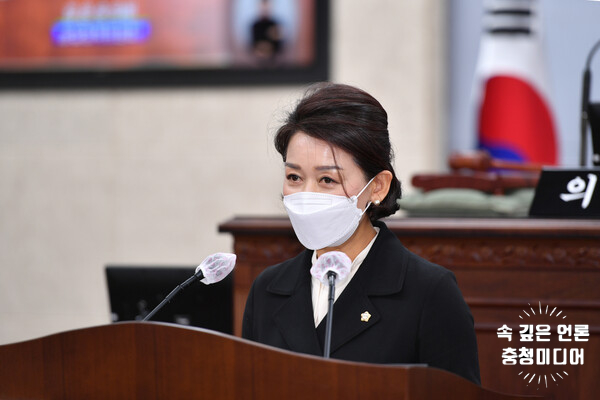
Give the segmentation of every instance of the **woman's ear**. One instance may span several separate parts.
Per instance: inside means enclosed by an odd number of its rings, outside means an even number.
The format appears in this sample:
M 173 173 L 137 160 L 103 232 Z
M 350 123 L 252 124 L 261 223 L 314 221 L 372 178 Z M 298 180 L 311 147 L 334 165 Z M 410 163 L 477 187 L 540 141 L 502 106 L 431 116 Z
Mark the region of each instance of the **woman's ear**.
M 383 170 L 374 177 L 373 182 L 373 189 L 371 193 L 371 197 L 370 201 L 374 204 L 377 205 L 384 200 L 388 193 L 390 188 L 391 182 L 393 178 L 393 174 L 387 170 Z

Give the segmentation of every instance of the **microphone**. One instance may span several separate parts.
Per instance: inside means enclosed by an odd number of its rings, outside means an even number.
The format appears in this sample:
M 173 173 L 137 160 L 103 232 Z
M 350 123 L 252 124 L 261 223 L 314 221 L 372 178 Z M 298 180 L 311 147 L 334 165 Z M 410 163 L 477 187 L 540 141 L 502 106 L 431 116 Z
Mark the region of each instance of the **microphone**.
M 236 254 L 226 253 L 216 253 L 207 257 L 196 269 L 194 274 L 189 278 L 170 292 L 160 304 L 156 307 L 147 315 L 143 319 L 143 321 L 148 321 L 165 305 L 182 290 L 198 279 L 199 280 L 206 285 L 218 282 L 224 279 L 234 269 L 236 258 Z
M 324 358 L 330 358 L 333 314 L 333 306 L 335 298 L 335 279 L 343 280 L 346 279 L 350 272 L 351 268 L 351 260 L 345 253 L 337 251 L 332 252 L 328 252 L 320 256 L 310 270 L 311 275 L 320 281 L 325 285 L 329 285 L 328 306 L 328 312 L 326 318 L 326 328 L 324 350 Z

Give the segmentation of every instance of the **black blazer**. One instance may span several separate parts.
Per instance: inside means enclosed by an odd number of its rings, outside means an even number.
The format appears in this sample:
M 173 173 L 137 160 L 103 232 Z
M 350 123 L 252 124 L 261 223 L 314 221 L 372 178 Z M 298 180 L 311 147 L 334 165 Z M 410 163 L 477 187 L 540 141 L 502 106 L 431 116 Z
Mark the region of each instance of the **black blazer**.
M 407 250 L 383 222 L 376 222 L 380 232 L 370 251 L 355 275 L 334 304 L 331 350 L 331 358 L 376 363 L 423 363 L 455 373 L 475 383 L 480 383 L 477 345 L 472 316 L 458 287 L 453 272 L 431 263 Z M 311 277 L 310 272 L 312 251 L 306 250 L 294 258 L 268 268 L 259 275 L 253 284 L 248 297 L 244 315 L 242 337 L 279 348 L 315 355 L 322 355 L 325 320 L 315 329 L 311 295 Z M 361 321 L 361 315 L 366 311 L 371 315 L 368 321 Z

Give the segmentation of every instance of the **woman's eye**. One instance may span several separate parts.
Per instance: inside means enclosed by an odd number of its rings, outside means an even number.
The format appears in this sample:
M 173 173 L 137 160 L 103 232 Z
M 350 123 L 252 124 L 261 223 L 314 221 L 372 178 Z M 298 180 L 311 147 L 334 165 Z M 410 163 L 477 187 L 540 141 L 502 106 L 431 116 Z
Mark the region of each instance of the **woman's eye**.
M 300 177 L 298 175 L 294 174 L 289 174 L 288 176 L 287 174 L 287 179 L 293 182 L 296 182 L 300 180 Z
M 324 184 L 329 184 L 336 183 L 332 178 L 328 177 L 323 177 L 322 179 L 321 177 L 321 182 L 326 183 Z

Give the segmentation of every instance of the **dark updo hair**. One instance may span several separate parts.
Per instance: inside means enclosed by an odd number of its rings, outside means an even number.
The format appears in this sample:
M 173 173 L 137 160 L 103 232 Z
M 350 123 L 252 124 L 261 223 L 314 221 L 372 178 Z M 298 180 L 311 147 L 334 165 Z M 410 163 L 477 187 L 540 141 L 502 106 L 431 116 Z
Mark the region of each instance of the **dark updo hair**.
M 401 185 L 392 166 L 393 157 L 387 125 L 387 113 L 376 99 L 364 91 L 348 85 L 324 83 L 311 86 L 277 132 L 275 138 L 275 147 L 285 162 L 289 142 L 294 134 L 300 131 L 310 136 L 324 141 L 349 153 L 364 173 L 367 182 L 383 170 L 389 170 L 393 176 L 388 194 L 377 207 L 373 203 L 367 211 L 371 222 L 393 214 L 399 209 L 397 201 L 401 196 Z

